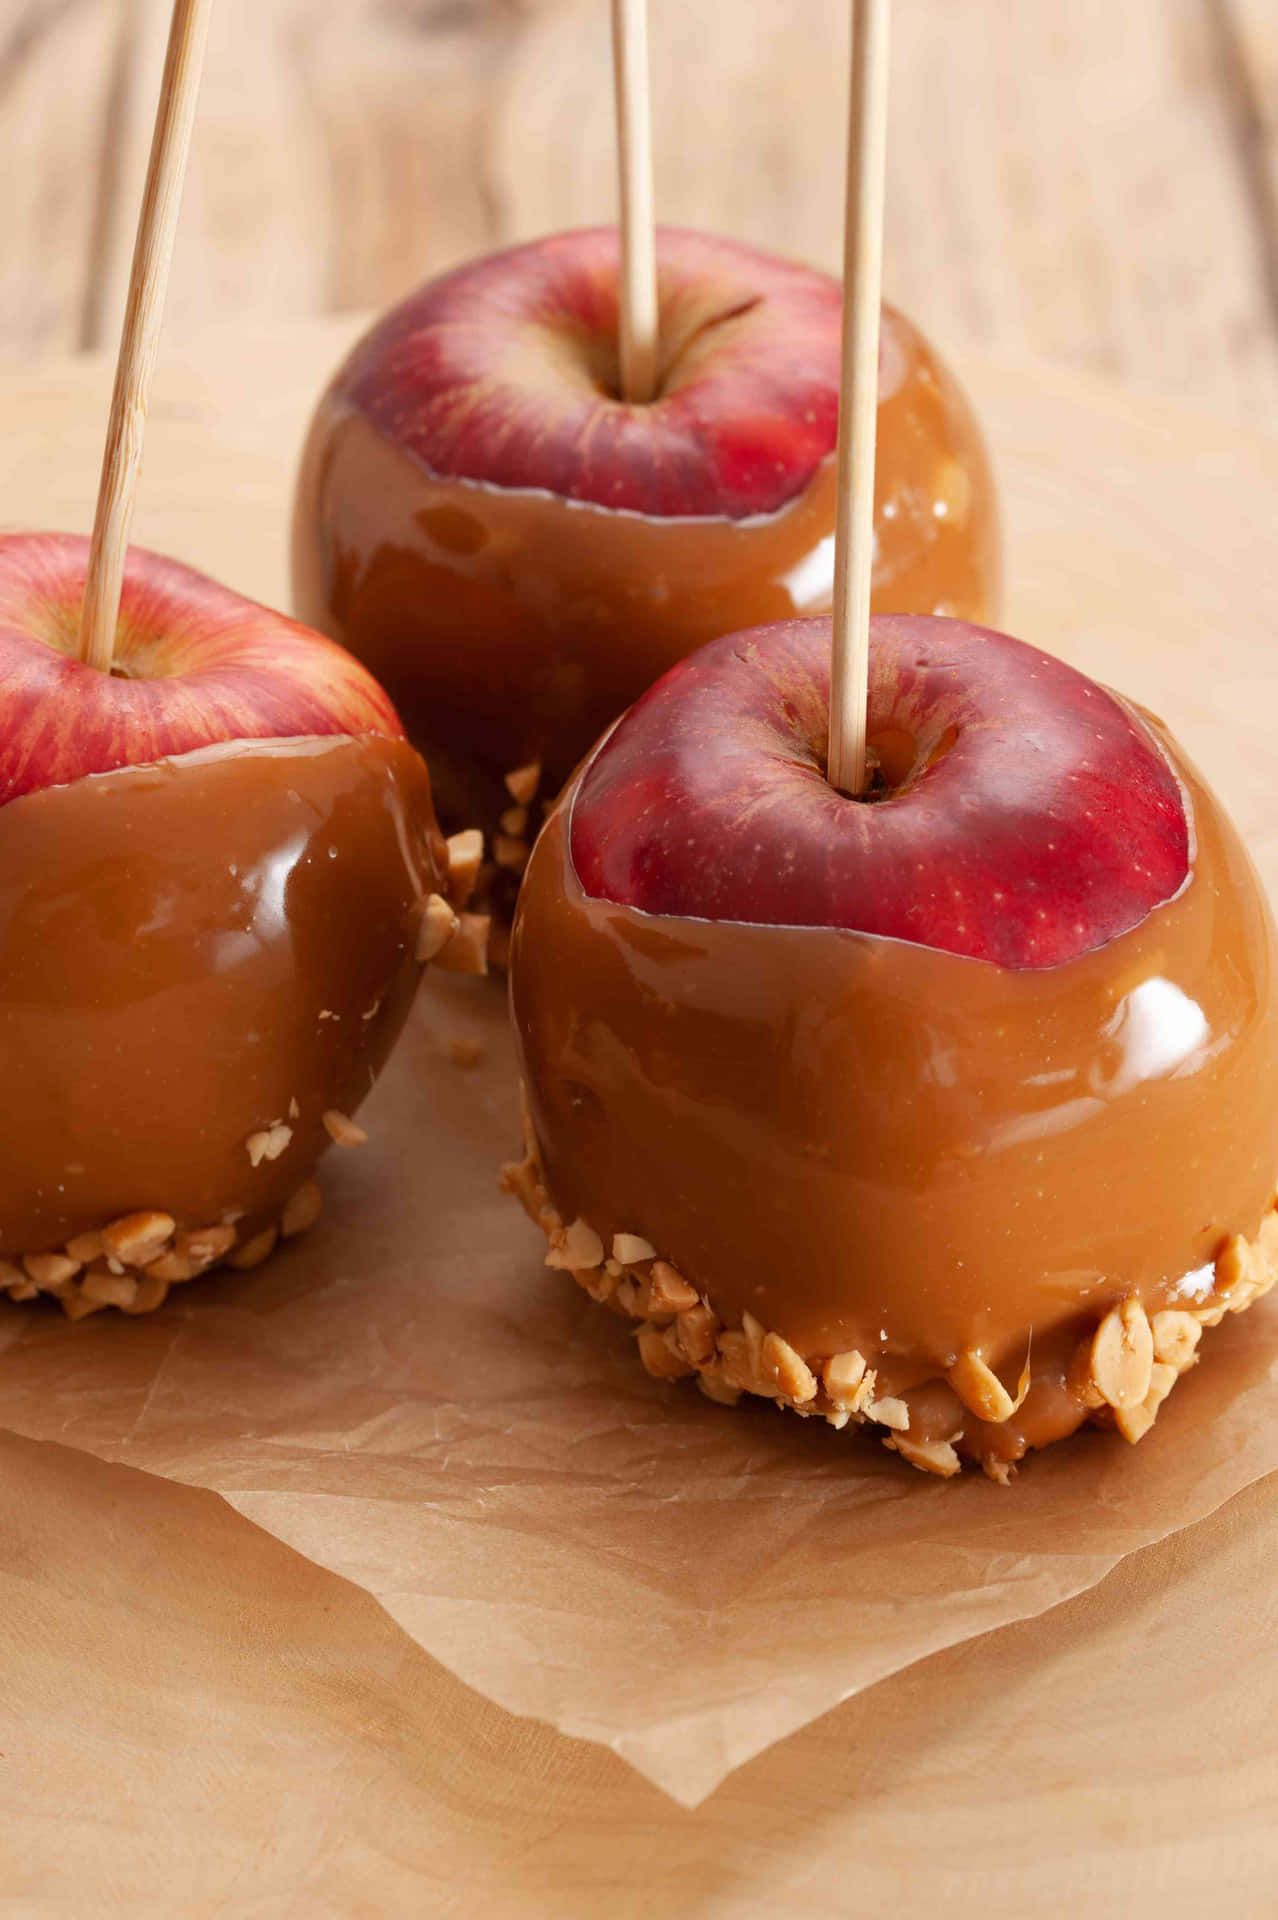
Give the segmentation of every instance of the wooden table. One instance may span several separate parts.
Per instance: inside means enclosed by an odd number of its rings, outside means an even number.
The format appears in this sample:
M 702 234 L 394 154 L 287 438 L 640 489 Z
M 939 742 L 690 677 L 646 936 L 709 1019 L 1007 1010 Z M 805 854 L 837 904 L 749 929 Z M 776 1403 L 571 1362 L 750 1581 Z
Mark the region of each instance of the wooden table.
M 1236 418 L 1278 426 L 1278 5 L 1260 0 L 896 0 L 886 288 L 946 349 L 1032 355 L 1180 396 Z M 170 302 L 169 343 L 182 343 L 218 318 L 274 321 L 387 302 L 422 277 L 486 247 L 555 226 L 614 218 L 606 0 L 218 0 Z M 4 0 L 0 31 L 0 354 L 35 354 L 114 341 L 170 0 Z M 835 267 L 839 249 L 847 0 L 651 0 L 658 210 L 665 219 L 724 230 Z
M 1129 1559 L 1098 1587 L 1050 1613 L 931 1658 L 852 1700 L 734 1774 L 696 1813 L 678 1809 L 610 1753 L 501 1712 L 427 1657 L 364 1595 L 301 1559 L 208 1494 L 0 1433 L 0 1907 L 17 1914 L 306 1916 L 403 1914 L 753 1920 L 818 1911 L 953 1920 L 1085 1912 L 1124 1920 L 1272 1916 L 1277 1858 L 1278 1609 L 1271 1577 L 1278 1476 L 1253 1488 L 1209 1521 Z M 1168 712 L 1225 791 L 1270 872 L 1278 868 L 1269 687 L 1231 684 L 1231 623 L 1246 622 L 1253 656 L 1275 624 L 1272 543 L 1278 444 L 1166 405 L 1141 402 L 1078 377 L 974 362 L 962 368 L 991 432 L 1009 507 L 1011 623 L 1100 669 L 1121 657 L 1125 681 Z M 288 471 L 309 398 L 349 329 L 331 325 L 266 333 L 245 326 L 169 355 L 158 380 L 137 533 L 267 597 L 281 597 Z M 83 526 L 90 509 L 109 368 L 99 358 L 0 380 L 0 519 Z

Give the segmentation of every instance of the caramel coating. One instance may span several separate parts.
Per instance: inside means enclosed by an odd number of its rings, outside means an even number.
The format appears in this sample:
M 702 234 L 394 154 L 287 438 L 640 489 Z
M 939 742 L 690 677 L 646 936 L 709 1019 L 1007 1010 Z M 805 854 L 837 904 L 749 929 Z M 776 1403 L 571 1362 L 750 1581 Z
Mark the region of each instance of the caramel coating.
M 1078 1348 L 1110 1325 L 1098 1373 L 1148 1366 L 1110 1310 L 1149 1317 L 1212 1300 L 1234 1241 L 1253 1243 L 1272 1205 L 1278 1158 L 1278 1033 L 1273 926 L 1260 884 L 1232 825 L 1171 740 L 1158 732 L 1190 798 L 1196 839 L 1192 877 L 1181 892 L 1106 946 L 1049 970 L 1017 972 L 917 945 L 850 932 L 664 918 L 584 895 L 566 851 L 573 783 L 532 855 L 512 939 L 510 980 L 531 1120 L 549 1202 L 563 1222 L 585 1221 L 601 1240 L 638 1234 L 681 1274 L 729 1329 L 757 1322 L 818 1375 L 833 1356 L 857 1355 L 875 1375 L 878 1404 L 905 1395 L 909 1425 L 899 1449 L 950 1445 L 1004 1462 L 1073 1430 L 1100 1401 Z M 1135 1419 L 1123 1397 L 1157 1389 L 1141 1374 L 1119 1393 L 1119 1422 Z M 1032 1332 L 1032 1376 L 1024 1399 L 1017 1390 Z M 1003 1413 L 993 1425 L 972 1406 Z
M 441 817 L 450 825 L 479 820 L 490 830 L 509 803 L 504 775 L 539 762 L 543 795 L 552 796 L 605 727 L 676 660 L 720 634 L 827 608 L 833 584 L 834 457 L 779 511 L 739 520 L 722 517 L 662 519 L 532 491 L 437 477 L 350 405 L 338 377 L 316 410 L 303 459 L 293 522 L 293 595 L 299 618 L 343 641 L 382 681 L 430 762 Z M 998 611 L 1000 556 L 994 483 L 979 428 L 958 386 L 921 336 L 903 317 L 885 308 L 877 450 L 875 610 L 934 612 L 988 622 Z
M 591 1299 L 636 1322 L 638 1352 L 646 1371 L 662 1381 L 694 1379 L 708 1399 L 732 1407 L 750 1393 L 841 1430 L 851 1424 L 879 1428 L 884 1444 L 919 1470 L 948 1479 L 960 1471 L 964 1458 L 979 1462 L 989 1477 L 1004 1486 L 1027 1449 L 1067 1436 L 1086 1421 L 1115 1429 L 1132 1445 L 1148 1434 L 1176 1380 L 1196 1365 L 1201 1334 L 1228 1314 L 1246 1311 L 1278 1283 L 1278 1211 L 1267 1212 L 1254 1242 L 1231 1236 L 1210 1268 L 1194 1277 L 1195 1305 L 1161 1310 L 1150 1319 L 1136 1297 L 1126 1297 L 1099 1318 L 1049 1334 L 1045 1351 L 1028 1349 L 1013 1393 L 975 1349 L 964 1349 L 944 1381 L 936 1377 L 895 1393 L 879 1386 L 880 1374 L 857 1349 L 845 1350 L 810 1366 L 783 1336 L 768 1331 L 748 1310 L 730 1326 L 641 1235 L 615 1234 L 609 1259 L 601 1236 L 581 1217 L 565 1224 L 546 1192 L 538 1148 L 525 1112 L 525 1158 L 503 1168 L 501 1183 L 549 1239 L 546 1266 L 568 1272 Z M 1026 1420 L 1016 1418 L 1027 1401 L 1034 1403 Z
M 0 1044 L 8 1086 L 0 1123 L 0 1253 L 15 1259 L 153 1211 L 179 1232 L 233 1220 L 241 1249 L 282 1217 L 296 1231 L 297 1194 L 333 1133 L 324 1116 L 352 1114 L 368 1092 L 406 1018 L 418 980 L 417 929 L 427 897 L 447 886 L 447 858 L 422 761 L 404 741 L 365 736 L 230 744 L 41 791 L 0 808 Z

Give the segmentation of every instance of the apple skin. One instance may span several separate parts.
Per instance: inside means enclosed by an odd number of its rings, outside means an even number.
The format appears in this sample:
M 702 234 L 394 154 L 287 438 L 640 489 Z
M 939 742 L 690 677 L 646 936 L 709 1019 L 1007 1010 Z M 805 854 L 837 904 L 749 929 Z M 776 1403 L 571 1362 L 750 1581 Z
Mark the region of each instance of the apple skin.
M 334 643 L 171 559 L 131 547 L 124 576 L 114 669 L 106 675 L 75 657 L 90 543 L 82 536 L 44 532 L 0 534 L 0 804 L 87 776 L 176 756 L 222 741 L 342 734 L 405 737 L 388 696 L 362 665 Z
M 549 798 L 606 727 L 677 660 L 726 632 L 829 610 L 832 585 L 841 287 L 832 277 L 718 237 L 664 227 L 656 233 L 663 379 L 655 401 L 632 407 L 617 396 L 617 234 L 611 228 L 554 234 L 469 263 L 414 292 L 377 322 L 337 370 L 316 407 L 299 471 L 293 518 L 293 599 L 298 616 L 348 646 L 384 684 L 429 761 L 441 814 L 451 826 L 479 822 L 495 832 L 510 803 L 504 776 L 535 763 Z M 998 617 L 1000 548 L 995 480 L 972 407 L 936 352 L 904 316 L 884 306 L 879 346 L 873 604 L 876 610 L 940 612 L 983 622 Z
M 386 315 L 356 348 L 340 379 L 345 398 L 435 473 L 506 488 L 539 488 L 569 499 L 662 517 L 713 514 L 737 518 L 776 511 L 801 491 L 833 448 L 836 438 L 841 289 L 830 277 L 726 239 L 668 228 L 659 229 L 661 350 L 658 397 L 642 407 L 620 404 L 618 365 L 618 250 L 614 228 L 559 233 L 470 262 L 422 288 Z
M 1019 969 L 1060 966 L 1133 928 L 1184 885 L 1190 870 L 1191 836 L 1186 800 L 1176 773 L 1137 715 L 1106 690 L 1061 661 L 998 632 L 926 616 L 877 616 L 871 623 L 869 734 L 890 774 L 883 798 L 850 799 L 826 781 L 830 622 L 792 621 L 724 637 L 674 667 L 626 714 L 598 748 L 577 789 L 571 824 L 571 859 L 585 893 L 660 916 L 852 929 Z

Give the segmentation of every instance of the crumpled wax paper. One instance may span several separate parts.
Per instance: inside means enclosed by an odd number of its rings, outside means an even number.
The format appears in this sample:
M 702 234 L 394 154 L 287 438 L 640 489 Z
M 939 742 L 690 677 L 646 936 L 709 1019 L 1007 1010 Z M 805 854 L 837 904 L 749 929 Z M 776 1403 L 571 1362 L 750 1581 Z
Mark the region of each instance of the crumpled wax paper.
M 255 1273 L 197 1281 L 144 1320 L 103 1313 L 73 1325 L 47 1310 L 9 1308 L 0 1317 L 3 1418 L 9 1427 L 207 1488 L 308 1556 L 366 1588 L 429 1653 L 504 1707 L 612 1747 L 680 1802 L 696 1804 L 733 1768 L 858 1690 L 935 1650 L 1045 1609 L 1100 1580 L 1122 1556 L 1198 1519 L 1278 1465 L 1278 1315 L 1265 1303 L 1205 1337 L 1203 1363 L 1180 1383 L 1140 1447 L 1092 1433 L 1032 1459 L 1009 1490 L 972 1475 L 947 1484 L 910 1472 L 866 1435 L 799 1421 L 762 1404 L 730 1412 L 644 1374 L 627 1329 L 542 1264 L 542 1238 L 495 1186 L 496 1168 L 518 1145 L 517 1085 L 502 993 L 495 983 L 429 982 L 387 1076 L 362 1112 L 371 1144 L 328 1157 L 325 1220 Z M 483 1048 L 478 1066 L 461 1068 L 449 1051 L 458 1038 Z

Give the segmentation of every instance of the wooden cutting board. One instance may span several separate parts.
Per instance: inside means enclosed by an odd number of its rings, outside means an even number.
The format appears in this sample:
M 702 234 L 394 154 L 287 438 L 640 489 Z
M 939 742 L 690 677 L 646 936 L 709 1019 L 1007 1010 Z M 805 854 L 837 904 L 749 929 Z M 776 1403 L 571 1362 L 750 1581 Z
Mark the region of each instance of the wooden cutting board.
M 757 1915 L 883 1912 L 905 1915 L 1197 1914 L 1206 1897 L 1232 1916 L 1273 1913 L 1278 1647 L 1270 1570 L 1278 1526 L 1278 1476 L 1207 1522 L 1127 1561 L 1102 1586 L 1047 1615 L 930 1659 L 850 1702 L 737 1773 L 696 1813 L 680 1811 L 608 1753 L 500 1712 L 427 1658 L 365 1597 L 247 1524 L 216 1499 L 61 1448 L 0 1436 L 0 1895 L 15 1913 L 208 1914 Z M 961 369 L 989 431 L 1007 503 L 1010 629 L 1057 649 L 1165 714 L 1228 799 L 1271 879 L 1278 878 L 1277 444 L 1175 409 L 1040 368 L 974 364 Z M 287 501 L 294 453 L 312 396 L 354 327 L 322 322 L 301 329 L 213 334 L 160 370 L 136 534 L 265 599 L 284 602 Z M 0 523 L 87 527 L 105 417 L 108 369 L 86 360 L 0 376 Z

